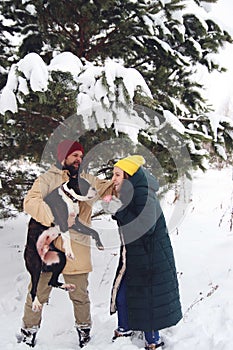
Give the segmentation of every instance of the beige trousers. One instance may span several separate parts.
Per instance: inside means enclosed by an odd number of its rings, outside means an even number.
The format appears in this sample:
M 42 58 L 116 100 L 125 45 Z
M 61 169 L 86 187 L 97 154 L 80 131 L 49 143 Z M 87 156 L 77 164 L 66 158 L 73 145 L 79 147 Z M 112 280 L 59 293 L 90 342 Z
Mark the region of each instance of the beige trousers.
M 83 274 L 69 275 L 63 275 L 66 284 L 75 284 L 76 288 L 74 292 L 69 292 L 69 296 L 73 304 L 74 316 L 76 324 L 80 326 L 85 325 L 91 327 L 90 302 L 88 292 L 88 272 Z M 34 326 L 40 327 L 41 322 L 42 318 L 42 312 L 36 312 L 32 311 L 32 302 L 30 292 L 31 286 L 31 282 L 28 288 L 28 292 L 24 308 L 23 324 L 25 328 L 30 328 Z M 51 273 L 46 272 L 42 272 L 40 278 L 37 290 L 37 296 L 41 304 L 48 302 L 49 297 L 52 287 L 48 286 L 48 283 L 51 277 Z

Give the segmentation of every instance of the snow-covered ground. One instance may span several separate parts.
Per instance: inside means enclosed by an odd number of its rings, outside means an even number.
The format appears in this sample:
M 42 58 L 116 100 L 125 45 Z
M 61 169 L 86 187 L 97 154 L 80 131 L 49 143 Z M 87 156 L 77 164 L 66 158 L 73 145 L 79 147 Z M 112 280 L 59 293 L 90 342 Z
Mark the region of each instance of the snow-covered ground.
M 180 284 L 181 299 L 184 317 L 177 326 L 161 331 L 166 344 L 166 349 L 173 350 L 219 350 L 232 350 L 233 310 L 233 300 L 232 296 L 233 284 L 233 231 L 231 227 L 233 200 L 233 188 L 232 167 L 219 170 L 210 169 L 204 174 L 200 172 L 195 173 L 192 188 L 192 198 L 184 219 L 178 228 L 171 233 L 171 239 L 173 244 Z M 0 222 L 1 267 L 0 272 L 1 285 L 0 294 L 0 349 L 27 349 L 25 344 L 17 344 L 15 336 L 20 327 L 29 275 L 24 266 L 23 252 L 26 236 L 26 227 L 29 217 L 23 214 L 16 219 Z M 111 344 L 111 339 L 116 323 L 116 316 L 109 316 L 109 303 L 111 286 L 118 260 L 118 249 L 113 244 L 102 253 L 94 248 L 92 253 L 94 270 L 90 275 L 90 297 L 92 304 L 92 316 L 93 320 L 92 339 L 86 350 L 101 350 L 105 349 L 114 350 L 132 350 L 143 349 L 143 343 L 138 339 L 120 339 Z M 53 290 L 49 304 L 44 306 L 43 322 L 37 338 L 36 350 L 68 350 L 79 349 L 77 335 L 74 325 L 72 307 L 67 294 L 60 290 Z M 108 242 L 108 231 L 106 227 L 113 224 L 106 218 L 94 221 L 93 226 L 97 228 L 105 227 L 100 236 L 104 242 Z

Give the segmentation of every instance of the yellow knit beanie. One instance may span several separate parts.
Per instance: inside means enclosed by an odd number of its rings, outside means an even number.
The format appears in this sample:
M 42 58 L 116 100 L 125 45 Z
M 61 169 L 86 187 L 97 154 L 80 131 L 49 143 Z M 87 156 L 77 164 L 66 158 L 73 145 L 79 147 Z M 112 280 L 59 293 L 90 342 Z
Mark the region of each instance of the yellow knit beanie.
M 129 156 L 118 161 L 118 162 L 114 164 L 114 167 L 117 167 L 121 169 L 131 176 L 135 174 L 139 168 L 139 167 L 145 163 L 145 159 L 140 155 L 131 155 L 133 156 Z

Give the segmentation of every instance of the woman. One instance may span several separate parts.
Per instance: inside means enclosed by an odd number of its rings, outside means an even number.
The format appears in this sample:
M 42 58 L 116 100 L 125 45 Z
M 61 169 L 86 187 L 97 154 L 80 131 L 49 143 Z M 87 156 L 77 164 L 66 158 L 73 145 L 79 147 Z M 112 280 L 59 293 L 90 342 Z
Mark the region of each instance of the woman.
M 103 204 L 105 211 L 114 214 L 113 218 L 117 221 L 122 242 L 120 259 L 112 290 L 111 307 L 111 314 L 118 311 L 118 327 L 115 331 L 113 340 L 121 336 L 130 336 L 134 330 L 144 331 L 146 342 L 145 349 L 155 349 L 162 345 L 159 334 L 159 330 L 172 326 L 178 323 L 182 316 L 179 294 L 177 276 L 172 248 L 167 229 L 165 219 L 156 195 L 158 188 L 157 180 L 142 166 L 145 162 L 143 156 L 133 155 L 118 161 L 114 166 L 112 181 L 118 194 L 119 199 L 114 197 Z

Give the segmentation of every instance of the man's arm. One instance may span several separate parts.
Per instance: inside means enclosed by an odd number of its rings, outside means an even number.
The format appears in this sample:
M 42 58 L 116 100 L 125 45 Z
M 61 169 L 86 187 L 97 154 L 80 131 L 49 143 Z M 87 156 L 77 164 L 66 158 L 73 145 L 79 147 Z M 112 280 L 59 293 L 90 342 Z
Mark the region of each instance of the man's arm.
M 23 203 L 24 211 L 28 214 L 34 219 L 39 222 L 43 225 L 49 227 L 54 220 L 54 218 L 51 210 L 44 200 L 43 200 L 49 192 L 49 186 L 39 177 L 40 178 L 36 179 L 32 187 L 28 192 L 25 198 Z

